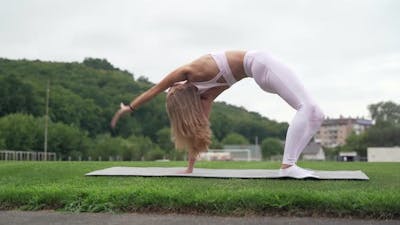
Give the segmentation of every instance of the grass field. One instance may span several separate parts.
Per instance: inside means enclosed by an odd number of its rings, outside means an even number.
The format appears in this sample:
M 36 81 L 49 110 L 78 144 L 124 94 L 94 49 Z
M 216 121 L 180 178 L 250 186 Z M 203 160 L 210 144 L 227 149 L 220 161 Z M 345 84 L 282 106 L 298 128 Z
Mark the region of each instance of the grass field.
M 162 212 L 194 213 L 220 215 L 278 215 L 315 216 L 333 216 L 356 217 L 386 219 L 400 218 L 400 163 L 376 163 L 312 162 L 299 162 L 300 166 L 322 170 L 362 170 L 370 177 L 370 181 L 337 181 L 254 179 L 224 179 L 178 178 L 109 177 L 85 177 L 84 174 L 91 171 L 116 166 L 153 166 L 164 167 L 185 166 L 186 162 L 10 162 L 0 161 L 0 210 L 11 209 L 33 210 L 52 209 L 81 212 Z M 198 162 L 197 167 L 212 168 L 274 169 L 279 168 L 279 163 L 267 162 Z

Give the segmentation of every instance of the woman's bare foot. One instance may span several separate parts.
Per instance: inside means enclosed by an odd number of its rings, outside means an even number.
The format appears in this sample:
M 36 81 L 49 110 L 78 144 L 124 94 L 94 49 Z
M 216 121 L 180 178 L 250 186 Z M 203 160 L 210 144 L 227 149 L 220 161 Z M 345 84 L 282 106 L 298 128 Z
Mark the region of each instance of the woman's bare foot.
M 190 174 L 194 171 L 190 170 L 187 169 L 183 171 L 178 171 L 177 174 Z

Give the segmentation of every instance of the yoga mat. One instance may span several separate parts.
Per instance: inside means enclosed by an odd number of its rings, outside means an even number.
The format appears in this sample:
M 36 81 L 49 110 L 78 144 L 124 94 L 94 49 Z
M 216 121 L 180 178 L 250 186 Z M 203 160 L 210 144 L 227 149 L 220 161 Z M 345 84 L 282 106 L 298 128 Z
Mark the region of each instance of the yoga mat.
M 289 178 L 285 177 L 279 176 L 279 170 L 253 169 L 215 169 L 195 168 L 192 174 L 177 174 L 177 172 L 187 169 L 183 167 L 113 167 L 94 171 L 86 174 L 86 176 L 129 176 L 152 177 L 181 177 L 214 178 L 231 178 L 254 179 L 276 179 Z M 328 171 L 314 170 L 316 177 L 309 177 L 313 179 L 326 180 L 369 180 L 368 176 L 359 170 L 351 171 L 345 171 L 341 170 L 335 171 Z

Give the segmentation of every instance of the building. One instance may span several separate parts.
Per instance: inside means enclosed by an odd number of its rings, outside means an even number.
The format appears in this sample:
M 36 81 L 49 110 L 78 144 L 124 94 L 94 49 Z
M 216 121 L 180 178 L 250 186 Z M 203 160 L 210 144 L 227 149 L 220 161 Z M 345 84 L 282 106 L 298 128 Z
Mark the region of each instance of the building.
M 320 143 L 312 142 L 310 142 L 306 147 L 302 153 L 302 159 L 305 160 L 325 160 L 325 153 Z
M 357 152 L 353 152 L 355 151 L 351 152 L 340 152 L 338 156 L 337 155 L 337 159 L 338 161 L 351 162 L 356 161 L 360 161 L 360 157 L 358 156 Z
M 373 125 L 372 120 L 363 119 L 355 118 L 347 118 L 341 117 L 337 119 L 328 119 L 330 118 L 325 119 L 320 129 L 316 134 L 314 138 L 316 142 L 320 142 L 323 147 L 334 147 L 344 145 L 348 136 L 353 132 L 358 135 L 362 133 L 371 126 Z
M 369 147 L 368 149 L 367 147 L 367 152 L 368 162 L 400 162 L 400 147 Z

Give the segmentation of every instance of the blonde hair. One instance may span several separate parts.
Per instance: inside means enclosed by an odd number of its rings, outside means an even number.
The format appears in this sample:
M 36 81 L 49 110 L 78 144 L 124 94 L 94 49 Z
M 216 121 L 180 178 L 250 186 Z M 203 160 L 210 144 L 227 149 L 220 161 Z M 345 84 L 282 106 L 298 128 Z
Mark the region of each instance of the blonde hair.
M 167 95 L 166 103 L 166 107 L 171 126 L 171 139 L 175 144 L 175 148 L 179 150 L 188 150 L 196 156 L 201 152 L 207 151 L 210 143 L 211 132 L 208 119 L 204 113 L 199 94 L 196 87 L 189 83 L 181 84 L 171 87 Z

